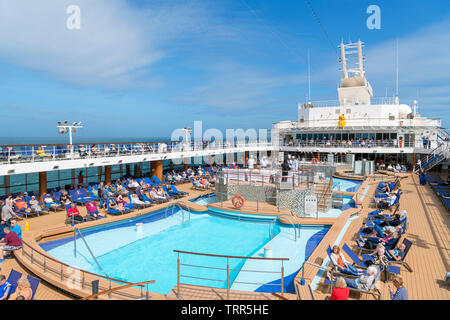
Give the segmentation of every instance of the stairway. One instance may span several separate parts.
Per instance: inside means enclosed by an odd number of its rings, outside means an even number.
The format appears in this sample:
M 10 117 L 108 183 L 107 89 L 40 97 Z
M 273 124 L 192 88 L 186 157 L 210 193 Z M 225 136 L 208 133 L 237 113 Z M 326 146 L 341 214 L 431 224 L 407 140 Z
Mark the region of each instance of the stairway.
M 329 180 L 319 180 L 319 182 L 314 185 L 314 193 L 317 197 L 318 203 L 318 211 L 323 212 L 324 212 L 328 211 L 331 207 L 332 193 L 333 189 L 333 185 L 332 178 Z
M 427 155 L 420 159 L 421 163 L 421 167 L 423 168 L 424 172 L 426 172 L 434 167 L 446 159 L 450 158 L 450 143 L 448 134 L 444 131 L 441 130 L 440 133 L 443 135 L 438 135 L 438 137 L 441 141 L 439 146 L 434 149 Z M 414 173 L 418 172 L 420 168 L 417 164 L 415 164 Z

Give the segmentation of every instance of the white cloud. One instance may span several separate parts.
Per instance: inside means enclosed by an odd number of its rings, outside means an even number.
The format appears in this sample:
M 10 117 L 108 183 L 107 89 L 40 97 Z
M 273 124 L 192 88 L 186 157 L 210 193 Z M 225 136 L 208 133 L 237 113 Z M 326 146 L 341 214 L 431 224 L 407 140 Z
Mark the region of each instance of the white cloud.
M 125 0 L 58 0 L 22 1 L 0 0 L 0 55 L 3 59 L 14 63 L 78 85 L 114 87 L 139 86 L 157 86 L 160 80 L 152 78 L 151 69 L 153 64 L 166 56 L 163 46 L 164 42 L 169 41 L 184 31 L 194 26 L 195 17 L 197 13 L 195 6 L 183 6 L 160 3 L 156 6 L 140 9 L 131 7 Z M 69 30 L 66 26 L 66 21 L 70 15 L 66 13 L 67 6 L 76 4 L 81 8 L 81 30 Z

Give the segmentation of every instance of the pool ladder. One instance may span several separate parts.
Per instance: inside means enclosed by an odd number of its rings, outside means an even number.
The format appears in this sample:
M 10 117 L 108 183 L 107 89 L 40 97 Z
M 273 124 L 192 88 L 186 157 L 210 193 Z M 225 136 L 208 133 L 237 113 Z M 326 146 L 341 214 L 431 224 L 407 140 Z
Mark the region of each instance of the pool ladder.
M 170 206 L 167 206 L 165 209 L 165 218 L 167 218 L 167 214 L 169 209 L 171 209 L 171 215 L 173 215 L 173 210 L 174 212 L 175 207 L 179 207 L 182 214 L 182 223 L 189 222 L 190 220 L 190 212 L 186 205 L 180 201 Z M 187 215 L 187 220 L 185 219 L 185 215 Z M 184 209 L 186 210 L 183 210 Z
M 74 255 L 76 258 L 76 237 L 77 233 L 80 235 L 89 252 L 96 264 L 99 269 L 106 275 L 106 274 L 102 268 L 101 267 L 93 253 L 90 248 L 88 244 L 80 230 L 76 227 L 74 229 Z
M 280 221 L 280 218 L 286 218 L 292 226 L 294 230 L 295 240 L 296 241 L 297 241 L 297 237 L 300 237 L 300 224 L 297 224 L 297 222 L 293 216 L 286 214 L 282 214 L 278 216 L 278 221 Z

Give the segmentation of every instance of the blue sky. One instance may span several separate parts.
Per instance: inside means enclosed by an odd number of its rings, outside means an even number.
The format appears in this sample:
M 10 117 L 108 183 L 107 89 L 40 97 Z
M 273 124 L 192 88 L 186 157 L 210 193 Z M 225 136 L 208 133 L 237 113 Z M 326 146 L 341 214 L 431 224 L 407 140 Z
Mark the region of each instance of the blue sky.
M 1 137 L 56 136 L 56 120 L 83 121 L 86 127 L 77 133 L 77 137 L 140 137 L 169 136 L 174 129 L 193 125 L 193 120 L 203 120 L 203 128 L 270 128 L 273 122 L 296 119 L 297 103 L 305 101 L 307 94 L 307 50 L 311 51 L 311 100 L 337 99 L 336 87 L 341 76 L 338 71 L 336 53 L 303 0 L 231 0 L 227 1 L 201 0 L 62 0 L 18 1 L 0 0 L 0 107 L 2 118 Z M 309 0 L 335 47 L 343 41 L 360 39 L 366 43 L 366 75 L 377 97 L 390 96 L 395 88 L 395 41 L 399 41 L 399 85 L 400 101 L 411 105 L 414 99 L 419 99 L 419 111 L 424 117 L 442 117 L 444 127 L 450 124 L 450 7 L 447 0 L 421 1 Z M 66 29 L 67 7 L 74 4 L 81 8 L 81 30 Z M 366 25 L 368 5 L 377 4 L 381 10 L 381 30 L 369 30 Z

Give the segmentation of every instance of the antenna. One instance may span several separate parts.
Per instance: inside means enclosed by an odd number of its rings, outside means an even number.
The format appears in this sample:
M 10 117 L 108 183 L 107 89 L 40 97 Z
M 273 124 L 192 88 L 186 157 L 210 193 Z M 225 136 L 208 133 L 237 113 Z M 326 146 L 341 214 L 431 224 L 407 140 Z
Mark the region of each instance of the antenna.
M 308 103 L 310 103 L 311 99 L 310 91 L 311 87 L 310 82 L 310 51 L 308 47 L 308 56 L 307 54 L 308 60 Z
M 396 88 L 395 101 L 397 105 L 399 100 L 398 94 L 399 84 L 399 72 L 398 55 L 398 37 L 396 40 Z

